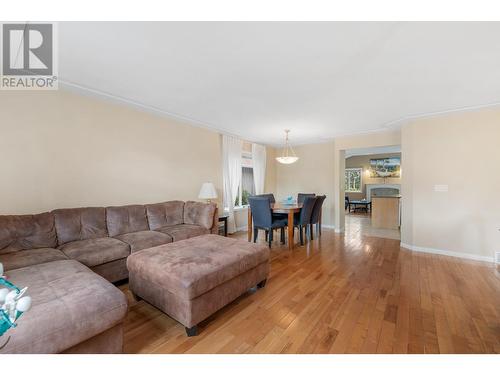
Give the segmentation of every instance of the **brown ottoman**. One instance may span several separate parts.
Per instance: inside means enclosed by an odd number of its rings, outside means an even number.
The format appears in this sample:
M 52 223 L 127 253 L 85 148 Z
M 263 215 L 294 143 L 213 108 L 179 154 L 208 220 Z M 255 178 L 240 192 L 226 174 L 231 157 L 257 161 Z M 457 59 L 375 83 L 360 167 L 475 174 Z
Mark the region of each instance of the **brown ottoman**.
M 129 287 L 134 294 L 155 306 L 184 325 L 188 336 L 197 336 L 197 324 L 238 297 L 250 288 L 256 286 L 263 287 L 269 274 L 269 249 L 264 246 L 212 234 L 208 234 L 143 250 L 130 255 L 126 261 L 129 272 Z

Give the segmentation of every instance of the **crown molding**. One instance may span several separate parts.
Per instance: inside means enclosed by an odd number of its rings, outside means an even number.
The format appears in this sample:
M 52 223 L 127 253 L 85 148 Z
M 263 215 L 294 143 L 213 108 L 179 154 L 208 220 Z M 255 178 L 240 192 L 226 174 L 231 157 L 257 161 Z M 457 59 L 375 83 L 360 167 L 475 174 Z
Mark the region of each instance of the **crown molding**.
M 492 103 L 461 107 L 445 110 L 440 111 L 428 112 L 406 116 L 396 120 L 381 125 L 388 129 L 395 130 L 399 129 L 405 124 L 411 121 L 421 119 L 437 117 L 449 114 L 465 112 L 471 112 L 483 109 L 492 108 L 499 106 L 500 108 L 500 102 L 492 102 Z
M 160 109 L 156 107 L 133 100 L 95 89 L 62 79 L 59 79 L 59 88 L 85 96 L 98 98 L 129 107 L 165 118 L 178 120 L 188 125 L 212 131 L 223 135 L 227 135 L 242 139 L 249 142 L 257 143 L 276 148 L 282 148 L 282 143 L 266 142 L 262 142 L 261 140 L 244 138 L 226 129 L 217 126 L 191 117 Z M 364 131 L 337 133 L 328 137 L 320 137 L 301 142 L 290 142 L 291 147 L 315 144 L 319 144 L 331 142 L 338 138 L 354 136 L 359 136 L 399 130 L 403 125 L 411 121 L 454 113 L 465 112 L 500 106 L 500 102 L 494 102 L 492 103 L 463 107 L 440 111 L 430 112 L 406 116 L 380 125 L 378 128 Z
M 232 136 L 237 138 L 241 138 L 240 136 L 224 129 L 221 129 L 211 124 L 191 117 L 160 109 L 154 106 L 149 105 L 129 99 L 111 94 L 103 91 L 80 85 L 66 80 L 60 79 L 59 82 L 59 88 L 68 91 L 79 94 L 83 96 L 92 97 L 112 102 L 116 104 L 127 106 L 135 109 L 169 119 L 174 119 L 195 127 L 201 128 L 213 131 L 220 134 Z M 253 142 L 253 140 L 248 140 L 249 142 Z

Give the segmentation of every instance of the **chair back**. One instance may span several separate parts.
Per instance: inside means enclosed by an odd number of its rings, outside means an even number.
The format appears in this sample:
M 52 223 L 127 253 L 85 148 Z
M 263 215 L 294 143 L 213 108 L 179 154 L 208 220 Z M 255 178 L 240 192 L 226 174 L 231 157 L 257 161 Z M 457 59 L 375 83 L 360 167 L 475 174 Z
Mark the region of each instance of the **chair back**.
M 322 206 L 325 199 L 326 199 L 326 195 L 321 195 L 323 196 L 317 196 L 316 199 L 315 203 L 311 216 L 311 224 L 315 224 L 318 223 L 320 218 Z
M 272 203 L 276 203 L 275 198 L 273 193 L 267 193 L 269 194 L 264 194 L 256 195 L 253 197 L 269 198 L 271 204 Z
M 345 199 L 345 209 L 347 209 L 349 205 L 350 201 L 348 196 L 346 194 Z
M 316 197 L 312 197 L 308 196 L 304 198 L 302 209 L 300 210 L 299 223 L 301 225 L 311 224 L 311 217 L 315 203 L 317 199 Z
M 270 199 L 267 197 L 257 197 L 253 196 L 248 198 L 249 203 L 253 219 L 254 226 L 264 228 L 270 228 L 272 224 L 272 213 L 270 205 Z
M 297 199 L 297 203 L 299 204 L 303 204 L 306 197 L 314 197 L 316 196 L 315 193 L 298 193 Z

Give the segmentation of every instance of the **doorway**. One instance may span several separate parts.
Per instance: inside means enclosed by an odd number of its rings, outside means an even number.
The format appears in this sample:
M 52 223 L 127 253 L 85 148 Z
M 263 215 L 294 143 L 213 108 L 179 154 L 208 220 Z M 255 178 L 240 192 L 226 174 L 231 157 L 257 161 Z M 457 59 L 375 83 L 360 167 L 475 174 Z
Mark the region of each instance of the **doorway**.
M 343 178 L 344 186 L 345 234 L 352 237 L 367 236 L 395 239 L 400 239 L 401 203 L 401 146 L 378 147 L 358 149 L 349 149 L 345 151 L 345 172 Z

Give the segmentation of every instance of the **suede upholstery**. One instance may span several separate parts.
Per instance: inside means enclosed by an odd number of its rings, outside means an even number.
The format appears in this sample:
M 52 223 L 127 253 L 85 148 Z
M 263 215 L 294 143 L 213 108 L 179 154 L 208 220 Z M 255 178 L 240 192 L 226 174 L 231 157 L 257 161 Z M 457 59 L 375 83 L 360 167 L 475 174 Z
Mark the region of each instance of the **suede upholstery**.
M 194 224 L 184 224 L 184 201 L 172 201 L 150 205 L 133 205 L 103 208 L 72 208 L 55 210 L 50 213 L 31 215 L 20 215 L 0 216 L 0 257 L 8 253 L 14 254 L 4 259 L 9 270 L 60 259 L 70 258 L 81 261 L 111 281 L 120 281 L 116 277 L 128 278 L 125 262 L 118 262 L 127 256 L 130 251 L 135 252 L 143 249 L 208 233 L 218 234 L 218 212 L 215 206 L 202 203 L 189 202 L 189 220 L 203 224 L 203 226 Z M 50 249 L 31 253 L 25 253 L 20 251 L 30 251 L 37 248 Z M 63 254 L 54 251 L 54 247 L 63 250 Z M 159 227 L 167 222 L 168 226 Z M 110 241 L 108 236 L 116 238 Z M 205 216 L 197 219 L 196 215 Z M 125 256 L 127 245 L 129 250 Z M 118 269 L 121 264 L 124 269 Z M 158 231 L 148 230 L 154 228 Z M 211 223 L 211 227 L 205 229 Z
M 69 259 L 61 250 L 50 248 L 40 248 L 38 249 L 34 249 L 23 251 L 19 251 L 11 253 L 0 255 L 0 263 L 2 263 L 6 271 L 26 267 L 33 265 L 55 261 Z
M 141 250 L 161 245 L 172 242 L 173 238 L 168 234 L 157 231 L 152 231 L 146 230 L 144 231 L 134 232 L 130 233 L 122 234 L 115 237 L 117 239 L 130 245 L 131 253 Z
M 77 260 L 89 267 L 98 265 L 113 261 L 118 259 L 125 258 L 130 254 L 130 246 L 122 241 L 112 238 L 107 237 L 103 238 L 99 238 L 77 241 L 66 243 L 58 248 L 69 258 Z
M 216 208 L 214 212 L 213 219 L 213 224 L 211 230 L 210 228 L 210 233 L 215 234 L 219 234 L 219 220 L 218 209 Z
M 260 264 L 269 260 L 269 251 L 267 247 L 248 242 L 215 235 L 209 234 L 144 250 L 130 255 L 127 261 L 129 271 L 141 274 L 143 278 L 154 284 L 186 299 L 192 299 Z
M 29 293 L 33 301 L 31 309 L 22 316 L 17 327 L 9 332 L 11 338 L 8 344 L 0 353 L 59 353 L 102 333 L 114 327 L 122 322 L 127 312 L 127 300 L 124 294 L 112 284 L 96 274 L 80 263 L 73 260 L 62 260 L 9 271 L 7 275 L 12 282 L 19 286 L 29 286 Z
M 106 219 L 108 232 L 110 237 L 115 237 L 119 235 L 134 232 L 145 231 L 149 229 L 145 206 L 141 205 L 127 205 L 129 206 L 109 207 L 106 208 Z
M 162 228 L 156 230 L 162 233 L 169 235 L 174 241 L 178 241 L 183 240 L 194 237 L 210 233 L 209 230 L 197 225 L 183 224 L 178 224 L 180 225 L 169 226 Z
M 105 216 L 105 209 L 101 207 L 95 207 L 91 208 L 80 208 L 60 209 L 52 211 L 54 215 L 58 241 L 59 245 L 74 241 L 84 240 L 105 237 L 108 235 Z
M 269 250 L 266 246 L 209 234 L 140 251 L 129 256 L 127 260 L 127 266 L 129 270 L 129 287 L 132 292 L 148 301 L 189 328 L 195 325 L 243 293 L 249 288 L 266 279 L 269 272 Z
M 54 223 L 54 216 L 50 213 L 42 213 L 34 215 L 10 215 L 0 216 L 0 254 L 4 254 L 20 250 L 39 248 L 55 248 L 57 245 L 57 238 Z
M 182 224 L 184 223 L 184 219 L 183 215 L 184 207 L 185 203 L 181 201 L 170 201 L 165 203 L 150 204 L 146 205 L 147 214 L 149 225 L 149 229 L 154 230 L 167 226 Z
M 147 206 L 135 205 L 119 207 L 70 208 L 34 215 L 0 216 L 0 259 L 13 282 L 20 286 L 29 286 L 29 294 L 33 299 L 33 308 L 22 317 L 23 322 L 17 327 L 10 343 L 0 353 L 118 353 L 122 351 L 123 333 L 122 320 L 127 308 L 124 295 L 110 283 L 126 279 L 129 275 L 126 264 L 129 253 L 207 233 L 218 233 L 218 214 L 215 206 L 208 209 L 201 204 L 191 204 L 188 220 L 202 224 L 184 224 L 184 202 L 174 201 Z M 196 215 L 206 215 L 198 219 Z
M 187 201 L 184 206 L 184 223 L 189 224 L 198 225 L 206 229 L 210 230 L 213 224 L 214 213 L 216 209 L 216 205 L 213 203 L 208 204 L 204 203 L 191 201 Z
M 121 323 L 105 331 L 62 352 L 64 354 L 121 354 L 123 351 L 123 323 Z
M 90 267 L 91 270 L 101 276 L 107 280 L 111 282 L 117 282 L 128 278 L 128 271 L 126 265 L 126 258 L 122 258 L 120 259 Z

